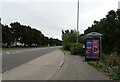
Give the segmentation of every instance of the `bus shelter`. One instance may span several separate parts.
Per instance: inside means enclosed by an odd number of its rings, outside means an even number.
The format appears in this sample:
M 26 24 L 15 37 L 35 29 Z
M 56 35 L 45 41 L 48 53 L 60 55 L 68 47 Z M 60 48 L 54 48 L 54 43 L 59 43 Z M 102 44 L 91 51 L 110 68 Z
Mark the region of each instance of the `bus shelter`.
M 85 46 L 85 60 L 92 59 L 99 59 L 100 58 L 101 50 L 101 43 L 102 37 L 101 39 L 102 36 L 103 35 L 97 32 L 92 32 L 90 33 L 89 33 L 85 35 L 84 34 Z

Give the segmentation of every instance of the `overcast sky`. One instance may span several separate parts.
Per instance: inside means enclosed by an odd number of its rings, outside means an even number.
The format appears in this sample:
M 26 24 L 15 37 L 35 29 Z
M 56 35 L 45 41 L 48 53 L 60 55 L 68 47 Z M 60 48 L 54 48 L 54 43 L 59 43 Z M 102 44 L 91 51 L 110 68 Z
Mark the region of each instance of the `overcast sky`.
M 15 22 L 17 21 L 24 25 L 28 25 L 39 30 L 46 36 L 50 37 L 57 38 L 61 39 L 61 30 L 64 29 L 76 29 L 77 9 L 77 0 L 22 0 L 18 1 L 12 0 L 1 0 L 0 3 L 0 16 L 2 19 L 2 23 L 7 25 L 11 23 L 11 22 Z M 103 18 L 104 18 L 108 11 L 113 10 L 111 9 L 117 10 L 118 6 L 118 1 L 120 0 L 80 0 L 80 12 L 79 31 L 80 33 L 84 33 L 84 30 L 88 28 L 88 26 L 91 26 L 94 20 L 98 20 L 98 21 Z

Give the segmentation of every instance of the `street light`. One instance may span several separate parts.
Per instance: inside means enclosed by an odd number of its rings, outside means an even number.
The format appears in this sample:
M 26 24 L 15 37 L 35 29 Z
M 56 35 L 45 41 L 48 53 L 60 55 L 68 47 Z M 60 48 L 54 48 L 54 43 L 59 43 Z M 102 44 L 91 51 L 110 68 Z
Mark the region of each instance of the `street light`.
M 77 44 L 78 42 L 78 35 L 79 31 L 78 33 L 79 23 L 79 0 L 78 0 L 77 5 Z

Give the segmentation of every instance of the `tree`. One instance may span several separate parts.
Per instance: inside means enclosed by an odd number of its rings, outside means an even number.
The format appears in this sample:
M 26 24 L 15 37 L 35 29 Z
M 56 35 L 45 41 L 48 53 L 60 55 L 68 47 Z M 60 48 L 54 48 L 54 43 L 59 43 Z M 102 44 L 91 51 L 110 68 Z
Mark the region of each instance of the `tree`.
M 2 40 L 3 46 L 11 46 L 11 43 L 13 39 L 12 36 L 12 32 L 10 28 L 6 25 L 3 25 L 2 23 Z
M 63 44 L 63 48 L 67 50 L 70 50 L 70 48 L 72 45 L 72 44 L 76 43 L 77 36 L 77 32 L 74 30 L 69 30 L 71 31 L 67 30 L 63 31 L 62 29 L 62 36 Z M 80 35 L 79 34 L 79 44 L 81 41 Z
M 17 46 L 17 42 L 19 42 L 25 46 L 25 47 L 27 46 L 31 47 L 32 46 L 48 46 L 49 43 L 51 46 L 57 45 L 58 46 L 62 44 L 62 41 L 58 40 L 59 39 L 50 38 L 50 39 L 40 32 L 42 31 L 40 31 L 29 26 L 23 25 L 22 25 L 18 22 L 13 22 L 15 23 L 10 23 L 11 28 L 10 26 L 9 28 L 7 25 L 2 25 L 2 31 L 3 31 L 2 33 L 3 37 L 2 37 L 3 39 L 2 44 L 3 42 L 3 46 L 8 46 L 6 47 L 11 46 L 12 46 L 14 45 L 12 44 L 16 44 L 13 46 L 16 46 Z
M 116 11 L 112 10 L 110 11 L 109 11 L 105 18 L 104 18 L 99 21 L 97 21 L 95 20 L 91 26 L 92 27 L 87 27 L 89 28 L 85 30 L 84 33 L 87 34 L 87 33 L 95 31 L 103 34 L 102 40 L 102 44 L 103 48 L 102 46 L 103 52 L 107 53 L 118 52 L 120 51 L 120 44 L 119 46 L 120 42 L 119 39 L 120 41 L 120 32 L 119 34 L 120 28 L 120 11 L 118 10 Z

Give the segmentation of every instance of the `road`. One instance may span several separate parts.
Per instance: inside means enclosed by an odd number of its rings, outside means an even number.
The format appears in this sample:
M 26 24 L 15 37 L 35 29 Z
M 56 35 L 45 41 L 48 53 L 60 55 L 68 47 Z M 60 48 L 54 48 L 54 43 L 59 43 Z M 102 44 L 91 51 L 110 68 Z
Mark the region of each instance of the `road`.
M 93 67 L 89 65 L 85 62 L 83 62 L 84 59 L 82 57 L 68 54 L 65 54 L 65 58 L 63 66 L 56 72 L 57 73 L 53 75 L 50 79 L 51 80 L 110 80 L 105 74 L 97 70 Z
M 18 50 L 5 52 L 2 53 L 2 72 L 6 72 L 6 71 L 11 69 L 15 67 L 25 63 L 29 61 L 39 57 L 43 55 L 53 51 L 61 47 L 59 45 L 58 47 L 54 47 L 40 48 L 35 48 L 22 50 Z
M 61 66 L 64 62 L 64 53 L 58 49 L 56 50 L 55 50 L 51 52 L 37 58 L 23 64 L 14 68 L 14 69 L 9 70 L 6 72 L 2 73 L 2 79 L 5 80 L 47 80 L 56 73 L 56 72 Z

